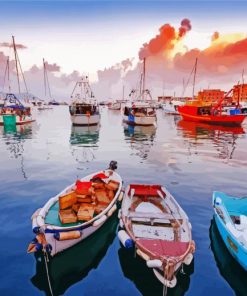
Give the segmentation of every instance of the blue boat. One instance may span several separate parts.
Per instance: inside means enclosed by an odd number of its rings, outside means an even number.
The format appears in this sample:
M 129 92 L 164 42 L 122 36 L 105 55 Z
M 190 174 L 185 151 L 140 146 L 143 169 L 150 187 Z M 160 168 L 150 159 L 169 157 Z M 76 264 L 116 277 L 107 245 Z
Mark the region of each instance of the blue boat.
M 221 192 L 213 192 L 213 205 L 215 213 L 214 216 L 217 227 L 222 238 L 226 246 L 230 253 L 243 268 L 247 271 L 247 197 L 240 198 L 229 196 Z

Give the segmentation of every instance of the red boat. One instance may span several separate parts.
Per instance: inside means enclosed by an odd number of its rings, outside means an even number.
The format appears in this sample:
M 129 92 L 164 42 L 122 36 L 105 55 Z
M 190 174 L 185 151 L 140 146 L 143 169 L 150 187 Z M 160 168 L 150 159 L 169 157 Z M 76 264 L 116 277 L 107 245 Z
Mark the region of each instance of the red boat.
M 238 108 L 231 110 L 225 110 L 220 106 L 218 105 L 214 107 L 212 106 L 205 106 L 197 101 L 193 100 L 188 102 L 183 106 L 178 106 L 178 113 L 182 116 L 184 120 L 207 123 L 210 124 L 236 126 L 240 126 L 245 119 L 247 115 L 245 114 L 241 114 Z
M 152 268 L 156 277 L 161 281 L 164 286 L 172 288 L 176 286 L 177 281 L 176 274 L 181 267 L 183 263 L 188 265 L 192 262 L 195 245 L 191 235 L 191 225 L 186 214 L 169 192 L 165 188 L 160 185 L 152 185 L 132 184 L 127 187 L 123 201 L 121 210 L 119 214 L 120 220 L 120 226 L 123 229 L 118 232 L 119 239 L 125 248 L 135 247 L 137 255 L 146 261 L 147 267 Z
M 178 112 L 183 118 L 185 120 L 197 122 L 201 122 L 211 124 L 219 125 L 236 126 L 240 126 L 244 120 L 246 118 L 247 114 L 243 114 L 240 108 L 239 97 L 238 95 L 238 101 L 236 106 L 227 107 L 223 107 L 223 102 L 229 97 L 233 90 L 232 89 L 226 93 L 224 97 L 218 100 L 215 105 L 205 105 L 205 102 L 195 100 L 194 98 L 195 82 L 197 66 L 197 57 L 192 72 L 194 72 L 193 87 L 193 91 L 192 100 L 188 100 L 184 106 L 178 106 Z

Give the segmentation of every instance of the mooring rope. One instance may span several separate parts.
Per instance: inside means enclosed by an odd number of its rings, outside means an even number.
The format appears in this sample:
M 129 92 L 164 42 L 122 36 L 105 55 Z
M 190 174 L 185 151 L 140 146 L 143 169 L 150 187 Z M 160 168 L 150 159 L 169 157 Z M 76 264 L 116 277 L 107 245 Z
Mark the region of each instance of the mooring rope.
M 48 266 L 48 261 L 49 261 L 47 257 L 47 254 L 44 250 L 44 256 L 46 271 L 48 283 L 51 296 L 53 296 L 53 293 L 50 280 Z

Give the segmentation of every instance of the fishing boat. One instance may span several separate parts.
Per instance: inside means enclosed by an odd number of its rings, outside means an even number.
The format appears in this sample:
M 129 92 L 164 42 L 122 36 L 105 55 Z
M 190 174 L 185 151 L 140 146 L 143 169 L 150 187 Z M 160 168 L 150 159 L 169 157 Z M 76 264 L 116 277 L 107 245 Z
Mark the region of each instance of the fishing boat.
M 201 101 L 196 100 L 194 97 L 194 93 L 195 81 L 197 65 L 197 58 L 193 70 L 194 74 L 193 87 L 193 91 L 192 100 L 186 101 L 185 105 L 177 107 L 179 113 L 183 118 L 185 120 L 214 124 L 234 126 L 240 126 L 245 119 L 247 115 L 242 113 L 240 107 L 239 101 L 234 109 L 230 108 L 231 109 L 225 109 L 222 105 L 228 96 L 229 97 L 233 90 L 228 91 L 223 98 L 219 99 L 214 106 L 210 105 L 205 105 L 205 103 Z
M 239 198 L 231 196 L 221 192 L 213 192 L 213 198 L 214 216 L 217 227 L 222 238 L 227 248 L 230 253 L 242 267 L 244 269 L 247 271 L 247 197 Z
M 31 105 L 22 100 L 18 99 L 16 95 L 12 93 L 7 93 L 4 102 L 2 109 L 1 107 L 0 116 L 0 125 L 9 126 L 9 125 L 13 126 L 18 125 L 28 124 L 34 121 L 35 121 L 32 116 L 31 107 Z
M 118 233 L 119 240 L 125 248 L 130 248 L 135 247 L 137 253 L 142 259 L 146 261 L 147 267 L 153 269 L 155 275 L 162 284 L 166 287 L 175 287 L 177 282 L 176 274 L 180 269 L 183 264 L 189 265 L 193 259 L 193 254 L 195 250 L 195 244 L 192 238 L 191 229 L 191 225 L 186 214 L 173 197 L 166 189 L 160 185 L 152 185 L 132 184 L 127 187 L 119 214 L 121 230 Z
M 4 91 L 5 82 L 8 81 L 8 90 L 3 101 L 0 108 L 0 125 L 9 126 L 14 126 L 18 125 L 27 124 L 33 122 L 31 104 L 29 104 L 28 93 L 26 81 L 23 73 L 18 54 L 15 42 L 14 36 L 12 36 L 12 46 L 14 50 L 14 60 L 15 64 L 19 95 L 13 93 L 11 89 L 10 76 L 10 61 L 8 56 L 4 75 L 3 89 Z M 21 74 L 25 87 L 26 93 L 25 95 L 21 94 L 20 75 Z
M 149 90 L 145 88 L 145 74 L 146 70 L 145 69 L 146 59 L 144 59 L 143 62 L 143 72 L 141 76 L 139 93 L 135 90 L 131 91 L 130 95 L 132 98 L 131 102 L 127 103 L 124 109 L 123 121 L 128 124 L 131 125 L 141 125 L 143 126 L 156 125 L 157 120 L 156 111 L 153 105 L 149 102 L 148 103 L 147 97 L 149 97 L 150 101 L 153 101 Z
M 70 110 L 71 120 L 73 125 L 83 126 L 92 125 L 96 125 L 100 122 L 100 118 L 99 107 L 98 103 L 95 99 L 93 93 L 89 84 L 89 81 L 87 76 L 81 78 L 81 80 L 77 82 L 75 86 L 71 96 L 72 102 L 70 106 Z
M 163 104 L 162 103 L 162 108 L 165 114 L 175 115 L 179 115 L 178 108 L 178 106 L 183 106 L 184 104 L 185 103 L 181 101 L 176 99 L 174 99 L 170 101 Z
M 70 185 L 55 196 L 50 198 L 44 206 L 36 211 L 32 217 L 32 229 L 36 236 L 33 241 L 29 244 L 28 251 L 29 253 L 41 250 L 53 256 L 62 251 L 71 247 L 91 235 L 103 225 L 117 209 L 117 201 L 121 199 L 122 181 L 121 177 L 115 172 L 117 165 L 116 161 L 111 161 L 109 169 L 98 172 L 87 176 Z

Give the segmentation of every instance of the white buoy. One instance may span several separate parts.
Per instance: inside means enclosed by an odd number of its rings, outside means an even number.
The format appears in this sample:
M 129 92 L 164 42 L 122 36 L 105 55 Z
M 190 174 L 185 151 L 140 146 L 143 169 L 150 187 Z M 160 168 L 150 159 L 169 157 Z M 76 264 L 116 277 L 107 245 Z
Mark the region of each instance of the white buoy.
M 110 217 L 117 209 L 117 207 L 115 203 L 109 211 L 108 210 L 107 216 Z
M 183 261 L 184 264 L 186 265 L 190 265 L 193 259 L 193 256 L 190 252 L 185 258 Z
M 118 212 L 118 219 L 121 219 L 122 213 L 121 208 Z
M 126 232 L 125 230 L 120 230 L 118 233 L 118 237 L 123 246 L 128 249 L 128 248 L 132 248 L 134 246 L 134 242 L 133 241 L 130 237 Z
M 162 267 L 162 261 L 158 259 L 153 259 L 155 260 L 148 260 L 146 263 L 149 268 L 158 268 Z
M 120 219 L 119 222 L 119 226 L 122 228 L 124 228 L 124 224 L 122 219 Z
M 122 191 L 119 195 L 118 200 L 119 201 L 121 202 L 123 198 L 124 193 Z
M 100 225 L 105 222 L 107 218 L 106 215 L 101 216 L 99 219 L 98 219 L 94 221 L 93 226 L 96 227 Z

